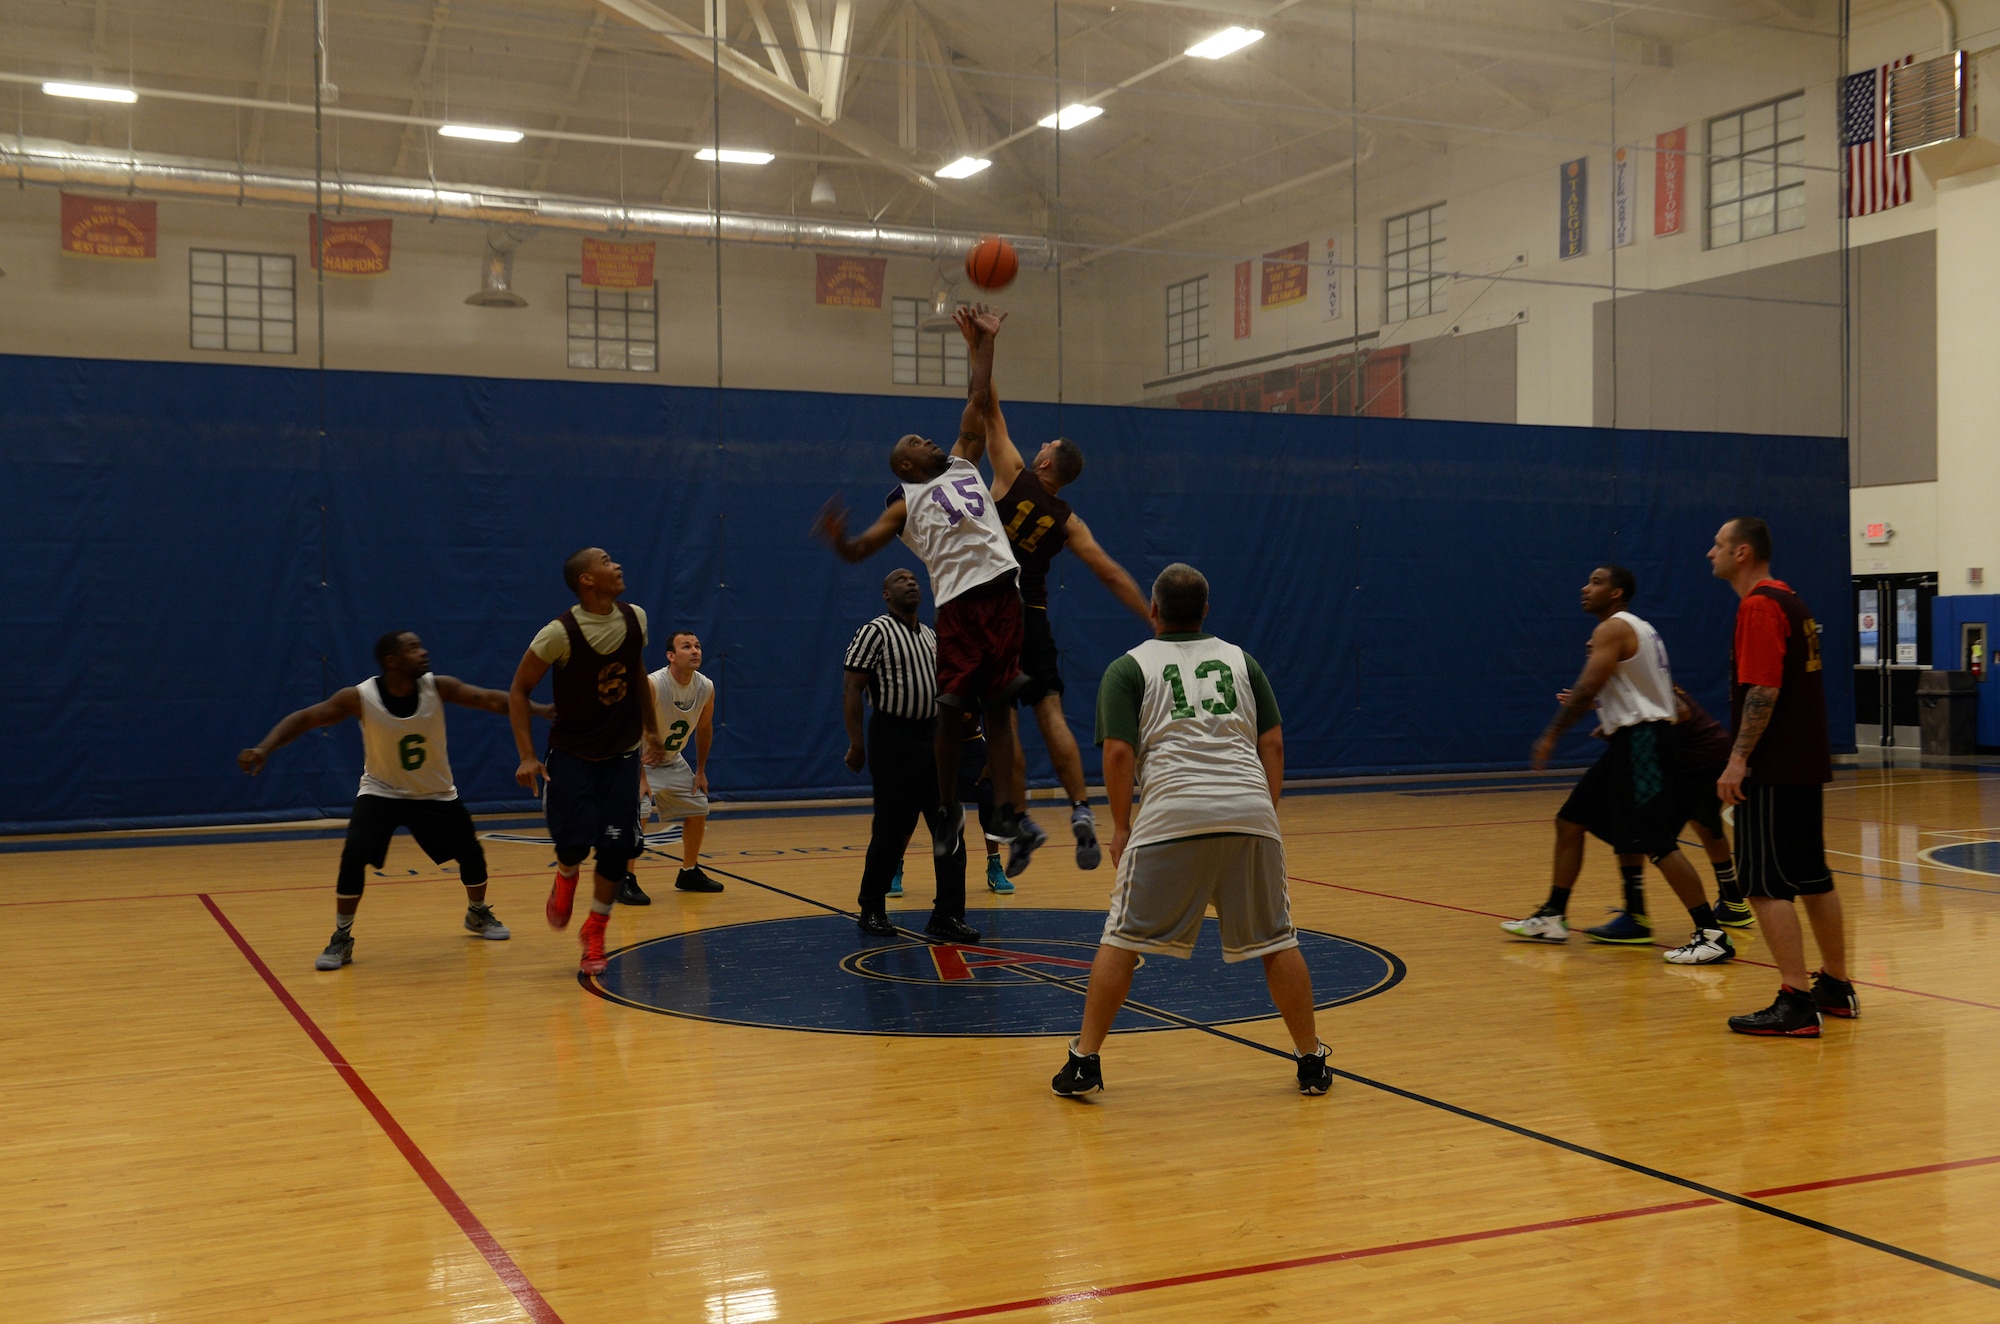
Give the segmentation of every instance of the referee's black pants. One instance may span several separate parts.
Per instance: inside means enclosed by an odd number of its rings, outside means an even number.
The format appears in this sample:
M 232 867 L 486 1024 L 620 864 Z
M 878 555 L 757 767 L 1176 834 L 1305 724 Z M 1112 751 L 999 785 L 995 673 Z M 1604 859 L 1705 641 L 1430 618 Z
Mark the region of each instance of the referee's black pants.
M 863 911 L 884 910 L 888 891 L 920 815 L 934 837 L 940 815 L 934 747 L 934 720 L 904 719 L 876 711 L 870 715 L 867 755 L 873 786 L 873 820 L 858 901 Z M 966 860 L 961 811 L 961 830 L 951 856 L 935 862 L 936 884 L 934 915 L 964 919 Z

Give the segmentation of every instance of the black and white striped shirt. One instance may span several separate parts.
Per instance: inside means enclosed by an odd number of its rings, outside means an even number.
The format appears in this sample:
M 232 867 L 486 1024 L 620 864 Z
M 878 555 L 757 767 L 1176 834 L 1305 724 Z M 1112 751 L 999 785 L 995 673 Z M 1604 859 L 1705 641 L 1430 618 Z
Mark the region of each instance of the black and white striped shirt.
M 936 715 L 936 675 L 937 639 L 933 629 L 920 623 L 914 630 L 894 615 L 886 613 L 860 626 L 847 649 L 844 662 L 846 670 L 867 674 L 870 699 L 878 712 L 905 719 L 924 720 Z

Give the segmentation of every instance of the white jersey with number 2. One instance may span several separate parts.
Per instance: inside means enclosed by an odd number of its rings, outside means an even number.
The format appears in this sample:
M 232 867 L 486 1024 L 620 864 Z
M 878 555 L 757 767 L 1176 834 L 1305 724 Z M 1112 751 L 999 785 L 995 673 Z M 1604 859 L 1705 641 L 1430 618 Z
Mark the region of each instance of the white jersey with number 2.
M 455 800 L 457 795 L 448 759 L 443 708 L 435 677 L 427 673 L 417 680 L 418 703 L 413 714 L 406 718 L 391 713 L 382 701 L 379 678 L 366 679 L 356 687 L 360 700 L 364 763 L 359 794 L 409 800 Z
M 930 576 L 934 603 L 940 606 L 970 590 L 1019 568 L 990 494 L 976 464 L 954 455 L 945 471 L 929 482 L 901 484 L 907 513 L 901 538 L 923 561 Z
M 1677 708 L 1667 650 L 1659 634 L 1649 623 L 1626 610 L 1615 614 L 1613 618 L 1625 621 L 1638 637 L 1634 657 L 1621 661 L 1612 677 L 1598 694 L 1597 705 L 1601 731 L 1607 734 L 1623 728 L 1649 722 L 1676 721 Z

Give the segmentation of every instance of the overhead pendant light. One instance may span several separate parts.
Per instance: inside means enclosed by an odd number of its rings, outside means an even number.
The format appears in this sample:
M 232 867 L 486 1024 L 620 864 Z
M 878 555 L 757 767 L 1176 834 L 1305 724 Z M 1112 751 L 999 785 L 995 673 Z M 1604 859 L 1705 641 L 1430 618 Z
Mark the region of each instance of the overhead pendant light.
M 811 205 L 822 207 L 833 207 L 837 202 L 835 187 L 830 179 L 816 168 L 814 172 L 810 195 Z
M 696 154 L 697 160 L 744 165 L 766 165 L 776 158 L 773 153 L 755 150 L 702 148 Z
M 41 84 L 43 93 L 51 96 L 132 104 L 138 99 L 136 92 L 131 89 L 103 85 L 48 81 Z
M 1095 119 L 1104 113 L 1101 106 L 1074 103 L 1038 121 L 1038 126 L 1065 131 Z
M 1231 26 L 1187 48 L 1185 54 L 1191 57 L 1209 60 L 1219 60 L 1244 48 L 1262 39 L 1266 34 L 1260 30 Z
M 935 171 L 936 178 L 950 180 L 965 179 L 988 168 L 991 164 L 991 160 L 969 156 L 963 156 Z
M 524 139 L 524 133 L 517 130 L 485 126 L 456 124 L 446 124 L 437 129 L 440 136 L 506 144 L 518 143 Z

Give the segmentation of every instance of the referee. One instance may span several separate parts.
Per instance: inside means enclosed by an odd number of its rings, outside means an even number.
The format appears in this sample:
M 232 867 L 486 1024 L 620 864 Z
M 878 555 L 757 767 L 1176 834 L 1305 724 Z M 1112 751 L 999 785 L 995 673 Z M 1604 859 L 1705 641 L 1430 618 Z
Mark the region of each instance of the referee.
M 981 934 L 964 922 L 966 855 L 960 806 L 938 807 L 934 736 L 936 720 L 936 634 L 916 617 L 922 591 L 914 573 L 899 568 L 884 578 L 883 597 L 889 611 L 859 627 L 844 659 L 843 715 L 850 742 L 844 761 L 853 772 L 868 766 L 873 784 L 873 820 L 859 896 L 860 928 L 865 935 L 894 937 L 898 931 L 886 914 L 887 893 L 920 813 L 936 838 L 944 811 L 960 815 L 956 842 L 950 855 L 934 859 L 937 892 L 926 934 L 954 942 L 979 942 Z M 863 692 L 874 707 L 863 746 Z

